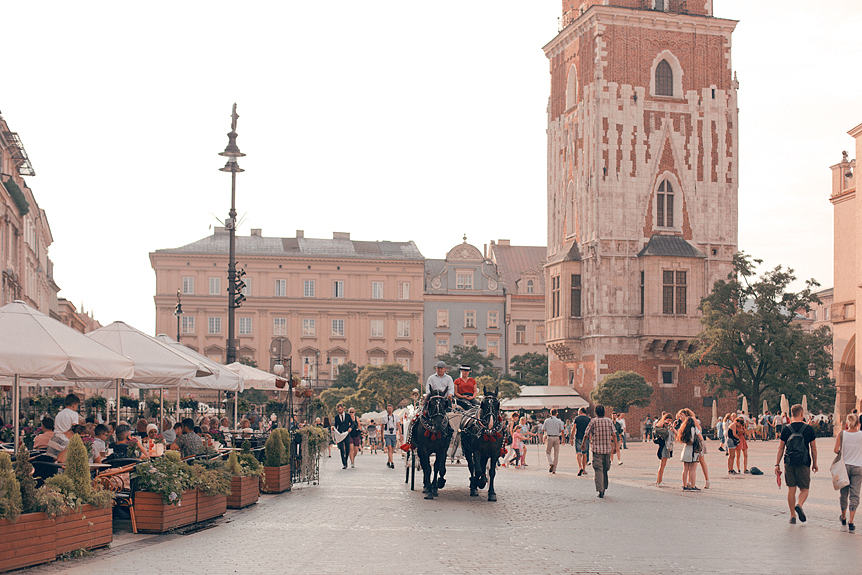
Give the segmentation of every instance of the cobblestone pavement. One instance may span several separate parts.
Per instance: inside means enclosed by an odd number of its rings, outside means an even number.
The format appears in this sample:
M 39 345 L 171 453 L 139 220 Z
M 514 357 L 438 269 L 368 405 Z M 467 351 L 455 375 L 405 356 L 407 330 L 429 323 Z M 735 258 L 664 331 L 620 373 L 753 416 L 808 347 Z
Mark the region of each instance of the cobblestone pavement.
M 342 470 L 336 453 L 322 462 L 321 483 L 276 496 L 264 495 L 256 506 L 229 513 L 216 527 L 187 535 L 174 534 L 148 537 L 119 536 L 111 549 L 94 552 L 93 556 L 34 568 L 25 573 L 193 573 L 378 573 L 382 571 L 403 573 L 504 574 L 581 573 L 608 574 L 841 573 L 862 562 L 862 548 L 852 534 L 840 531 L 838 496 L 832 489 L 828 471 L 833 440 L 818 441 L 822 471 L 814 477 L 805 524 L 789 525 L 784 488 L 779 490 L 771 473 L 778 442 L 752 442 L 749 463 L 766 471 L 768 475 L 727 477 L 725 455 L 710 441 L 711 489 L 694 494 L 680 490 L 681 464 L 677 461 L 668 464 L 665 481 L 674 487 L 660 489 L 653 486 L 657 461 L 653 444 L 630 442 L 621 466 L 614 464 L 606 499 L 597 499 L 591 475 L 577 478 L 573 447 L 564 445 L 558 474 L 549 474 L 544 455 L 530 445 L 526 469 L 500 469 L 497 478 L 498 503 L 468 497 L 466 467 L 449 468 L 448 484 L 432 502 L 404 484 L 404 469 L 387 470 L 383 455 L 360 455 L 355 469 Z

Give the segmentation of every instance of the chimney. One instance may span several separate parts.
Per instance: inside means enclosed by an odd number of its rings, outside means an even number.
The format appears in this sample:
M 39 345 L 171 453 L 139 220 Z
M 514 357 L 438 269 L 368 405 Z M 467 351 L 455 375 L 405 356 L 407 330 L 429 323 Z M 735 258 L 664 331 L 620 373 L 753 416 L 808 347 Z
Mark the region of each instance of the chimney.
M 256 237 L 262 237 L 262 229 L 258 228 L 252 228 L 251 231 L 251 236 Z
M 498 241 L 498 245 L 501 246 L 510 247 L 511 244 L 509 239 L 501 239 L 499 240 Z
M 304 238 L 304 230 L 296 230 L 296 238 Z
M 333 232 L 333 239 L 350 240 L 350 233 L 348 232 Z

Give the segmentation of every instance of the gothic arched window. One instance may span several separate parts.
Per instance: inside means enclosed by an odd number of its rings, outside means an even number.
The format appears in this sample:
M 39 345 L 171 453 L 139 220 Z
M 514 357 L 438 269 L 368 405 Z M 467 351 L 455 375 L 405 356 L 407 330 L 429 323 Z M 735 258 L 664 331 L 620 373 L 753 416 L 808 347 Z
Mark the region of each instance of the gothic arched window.
M 534 292 L 534 284 L 533 280 L 528 280 L 526 286 L 527 294 L 533 294 Z
M 673 71 L 669 63 L 663 59 L 657 66 L 655 72 L 655 94 L 658 96 L 673 96 Z
M 659 227 L 674 227 L 674 192 L 670 181 L 664 179 L 659 186 L 656 200 L 656 215 L 657 213 L 656 224 Z

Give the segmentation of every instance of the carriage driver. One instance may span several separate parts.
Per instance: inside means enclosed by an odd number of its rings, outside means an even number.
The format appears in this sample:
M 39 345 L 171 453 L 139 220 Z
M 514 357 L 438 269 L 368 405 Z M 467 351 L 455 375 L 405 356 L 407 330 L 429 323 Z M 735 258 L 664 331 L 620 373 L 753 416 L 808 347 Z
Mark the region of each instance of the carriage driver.
M 445 373 L 447 365 L 444 361 L 439 361 L 435 364 L 436 374 L 430 375 L 426 383 L 426 390 L 425 401 L 429 398 L 432 391 L 439 392 L 446 398 L 451 400 L 455 392 L 454 382 L 451 377 Z
M 455 390 L 454 395 L 459 406 L 466 410 L 476 405 L 477 384 L 474 378 L 470 377 L 471 366 L 463 363 L 460 367 L 460 377 L 454 381 Z

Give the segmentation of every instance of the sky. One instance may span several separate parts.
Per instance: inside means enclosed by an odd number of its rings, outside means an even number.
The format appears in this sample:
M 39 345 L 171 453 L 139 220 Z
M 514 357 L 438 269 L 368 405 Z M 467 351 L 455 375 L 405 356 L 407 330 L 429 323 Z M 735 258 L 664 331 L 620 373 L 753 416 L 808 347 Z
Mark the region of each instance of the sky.
M 349 232 L 354 240 L 414 241 L 425 257 L 440 258 L 465 235 L 480 249 L 492 239 L 510 239 L 515 245 L 546 245 L 546 105 L 550 87 L 549 66 L 541 48 L 556 35 L 560 0 L 439 0 L 432 3 L 379 1 L 281 2 L 5 2 L 3 6 L 4 75 L 0 87 L 0 112 L 22 139 L 37 175 L 27 181 L 46 213 L 55 239 L 49 250 L 61 296 L 90 311 L 103 325 L 120 319 L 150 334 L 155 330 L 155 276 L 148 258 L 151 251 L 182 246 L 211 234 L 230 208 L 230 175 L 220 171 L 233 102 L 238 103 L 238 144 L 244 154 L 236 190 L 241 235 L 261 227 L 265 236 L 291 237 L 301 228 L 307 237 L 332 238 L 332 231 Z M 800 279 L 815 278 L 825 287 L 832 284 L 831 166 L 854 144 L 846 132 L 862 122 L 862 77 L 857 73 L 862 47 L 862 4 L 856 0 L 784 1 L 714 0 L 715 16 L 740 21 L 733 36 L 733 67 L 739 78 L 740 136 L 739 248 L 772 265 L 793 267 Z

